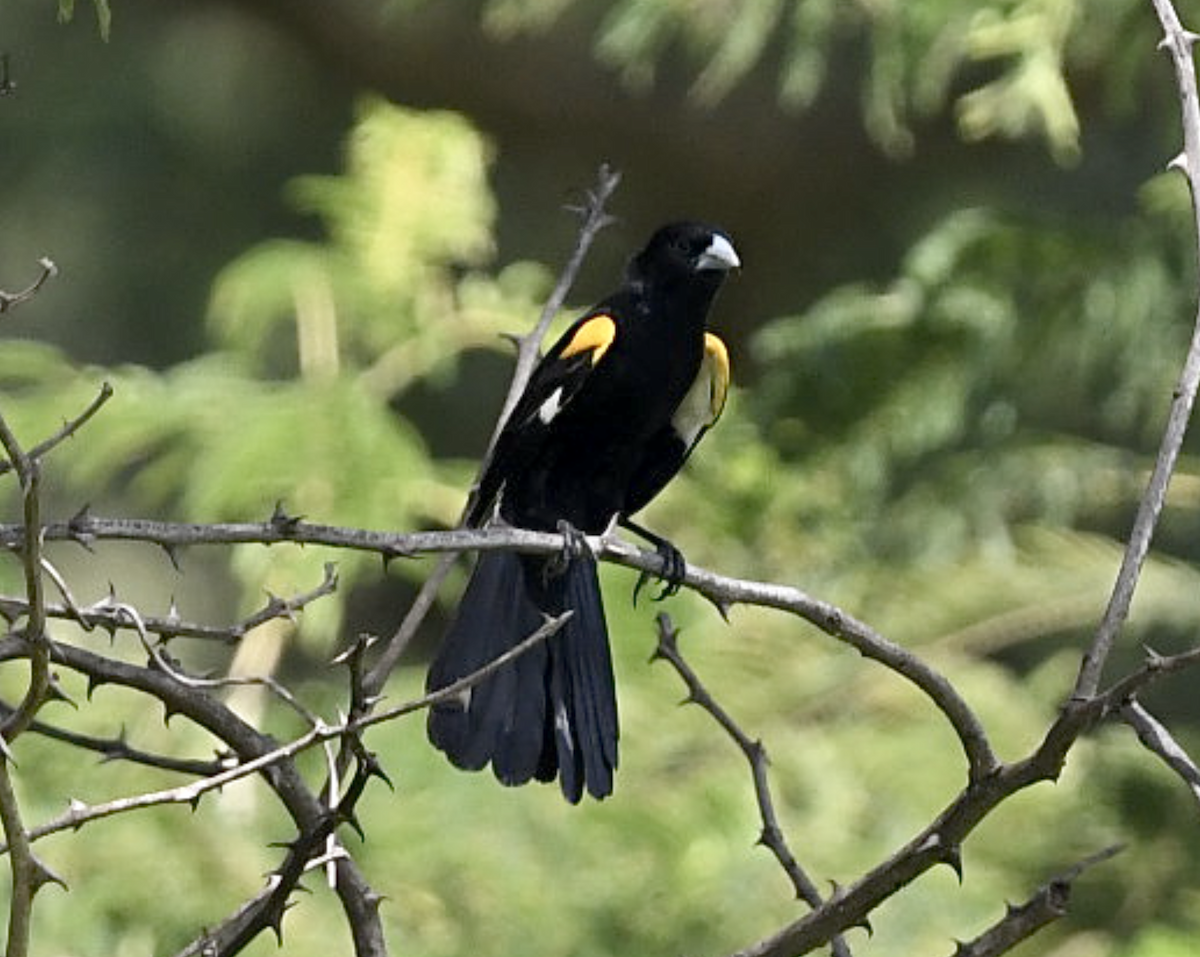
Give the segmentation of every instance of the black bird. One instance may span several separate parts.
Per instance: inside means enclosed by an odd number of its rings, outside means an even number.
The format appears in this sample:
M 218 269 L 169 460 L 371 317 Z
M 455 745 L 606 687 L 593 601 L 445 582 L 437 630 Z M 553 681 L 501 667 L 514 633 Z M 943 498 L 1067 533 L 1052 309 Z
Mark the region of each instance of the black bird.
M 500 435 L 465 524 L 478 528 L 496 513 L 504 523 L 529 529 L 602 534 L 616 521 L 655 544 L 666 565 L 667 593 L 677 588 L 683 560 L 670 543 L 633 523 L 630 518 L 666 485 L 722 411 L 729 382 L 728 353 L 720 339 L 705 330 L 709 308 L 727 272 L 741 263 L 727 234 L 711 226 L 684 221 L 660 228 L 628 266 L 622 285 L 574 323 L 541 360 Z M 482 667 L 533 633 L 549 616 L 574 611 L 560 631 L 449 702 L 430 709 L 428 737 L 457 767 L 477 771 L 490 762 L 499 781 L 509 785 L 558 777 L 567 801 L 578 803 L 585 788 L 596 799 L 611 794 L 617 760 L 618 716 L 610 652 L 594 557 L 583 548 L 551 558 L 496 551 L 482 553 L 426 680 L 428 690 L 440 689 Z

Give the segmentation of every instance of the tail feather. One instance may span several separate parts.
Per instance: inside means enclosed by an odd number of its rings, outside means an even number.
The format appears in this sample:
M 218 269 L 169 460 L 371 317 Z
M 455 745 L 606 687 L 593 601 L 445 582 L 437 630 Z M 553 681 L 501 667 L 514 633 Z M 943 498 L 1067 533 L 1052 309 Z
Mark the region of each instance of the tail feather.
M 557 772 L 564 795 L 575 804 L 585 789 L 597 799 L 611 794 L 617 758 L 618 722 L 610 653 L 595 563 L 590 557 L 576 558 L 560 574 L 547 574 L 545 561 L 503 552 L 482 554 L 460 604 L 459 611 L 430 670 L 426 687 L 433 691 L 471 673 L 530 636 L 550 616 L 571 609 L 574 613 L 559 632 L 471 688 L 462 698 L 431 708 L 428 725 L 429 740 L 461 768 L 476 771 L 490 762 L 500 782 L 513 786 L 535 778 L 552 781 Z
M 438 690 L 480 669 L 537 629 L 544 622 L 542 612 L 532 603 L 524 586 L 524 573 L 519 555 L 496 552 L 481 556 L 461 601 L 457 615 L 429 671 L 426 682 L 427 690 Z M 513 749 L 511 708 L 529 690 L 518 686 L 522 678 L 533 687 L 527 676 L 536 661 L 525 662 L 520 671 L 515 667 L 526 659 L 541 659 L 544 668 L 546 652 L 542 645 L 463 692 L 459 698 L 432 707 L 428 716 L 428 737 L 455 765 L 466 770 L 480 770 L 492 759 L 499 738 L 508 730 L 508 747 Z M 540 749 L 540 734 L 534 744 Z
M 566 671 L 564 712 L 570 723 L 566 729 L 558 729 L 559 736 L 572 746 L 577 769 L 593 797 L 602 797 L 611 793 L 617 760 L 618 721 L 609 645 L 595 563 L 592 559 L 585 557 L 574 560 L 563 576 L 565 604 L 575 612 L 556 651 L 564 658 Z

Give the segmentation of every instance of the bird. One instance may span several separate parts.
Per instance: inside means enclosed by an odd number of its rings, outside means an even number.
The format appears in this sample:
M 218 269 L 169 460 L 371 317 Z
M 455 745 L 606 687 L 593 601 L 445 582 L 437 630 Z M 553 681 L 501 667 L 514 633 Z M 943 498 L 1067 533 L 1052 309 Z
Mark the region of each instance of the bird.
M 552 617 L 571 611 L 560 630 L 460 693 L 432 705 L 427 720 L 428 739 L 457 767 L 477 772 L 489 764 L 505 786 L 556 779 L 567 802 L 577 805 L 585 791 L 597 800 L 612 794 L 618 758 L 618 712 L 610 649 L 595 560 L 582 536 L 608 534 L 618 524 L 651 542 L 663 559 L 664 596 L 679 588 L 685 564 L 676 547 L 632 518 L 666 486 L 722 412 L 731 380 L 727 347 L 707 326 L 710 308 L 727 274 L 742 265 L 729 234 L 714 226 L 686 220 L 661 226 L 629 261 L 619 287 L 572 323 L 539 361 L 497 438 L 463 524 L 470 529 L 492 524 L 563 533 L 576 545 L 548 558 L 500 550 L 482 551 L 427 675 L 426 690 L 433 693 L 474 672 L 529 637 Z

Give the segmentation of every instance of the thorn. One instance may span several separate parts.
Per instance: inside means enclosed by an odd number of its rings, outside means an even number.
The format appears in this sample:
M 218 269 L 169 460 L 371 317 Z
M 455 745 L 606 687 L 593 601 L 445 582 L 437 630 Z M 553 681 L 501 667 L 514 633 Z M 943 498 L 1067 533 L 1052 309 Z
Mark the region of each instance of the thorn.
M 58 673 L 52 673 L 47 687 L 46 698 L 47 701 L 57 701 L 67 703 L 78 710 L 77 704 L 61 686 Z
M 32 859 L 35 866 L 34 881 L 34 887 L 35 891 L 48 883 L 54 883 L 59 885 L 65 890 L 70 890 L 64 879 L 57 874 L 36 856 Z
M 339 815 L 342 821 L 353 829 L 361 842 L 366 842 L 366 835 L 354 810 L 349 810 Z
M 1166 168 L 1169 170 L 1176 170 L 1186 175 L 1188 171 L 1187 164 L 1187 157 L 1186 150 L 1180 152 L 1167 163 Z
M 374 891 L 369 891 L 362 895 L 364 901 L 374 910 L 378 912 L 380 905 L 387 897 Z
M 291 516 L 285 510 L 282 500 L 278 500 L 269 520 L 269 524 L 282 535 L 289 536 L 294 535 L 297 529 L 303 520 L 303 516 Z
M 180 563 L 178 547 L 172 543 L 160 542 L 160 547 L 166 555 L 174 570 L 179 573 L 183 571 Z
M 290 902 L 286 901 L 278 908 L 277 913 L 273 914 L 266 918 L 266 922 L 274 934 L 278 948 L 282 949 L 283 945 L 283 918 L 286 912 L 291 906 Z
M 68 520 L 68 528 L 74 533 L 84 533 L 91 524 L 90 503 L 86 503 Z
M 964 877 L 961 850 L 960 845 L 946 845 L 938 862 L 948 865 L 953 870 L 956 875 L 960 886 L 963 882 Z
M 166 620 L 172 624 L 177 623 L 181 620 L 175 596 L 172 594 Z
M 384 782 L 391 791 L 395 792 L 395 787 L 392 781 L 373 754 L 367 767 L 367 772 L 370 777 L 378 778 Z

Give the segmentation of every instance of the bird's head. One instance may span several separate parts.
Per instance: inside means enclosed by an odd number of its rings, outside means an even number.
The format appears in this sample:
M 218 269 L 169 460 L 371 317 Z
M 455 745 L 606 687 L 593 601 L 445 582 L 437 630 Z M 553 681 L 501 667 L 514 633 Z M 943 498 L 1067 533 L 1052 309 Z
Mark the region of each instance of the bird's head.
M 643 277 L 658 276 L 680 278 L 695 274 L 719 282 L 725 273 L 741 265 L 740 259 L 728 235 L 720 229 L 699 222 L 677 222 L 662 227 L 655 232 L 643 250 L 635 259 L 632 265 L 634 271 Z

